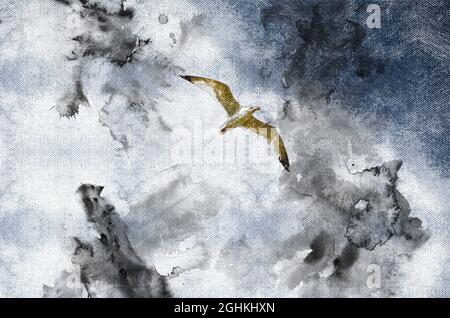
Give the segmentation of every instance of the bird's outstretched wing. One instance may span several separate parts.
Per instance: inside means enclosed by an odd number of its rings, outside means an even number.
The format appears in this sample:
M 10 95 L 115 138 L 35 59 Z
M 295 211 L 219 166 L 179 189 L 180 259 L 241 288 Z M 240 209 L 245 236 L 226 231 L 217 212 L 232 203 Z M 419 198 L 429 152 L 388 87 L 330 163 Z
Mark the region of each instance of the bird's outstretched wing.
M 278 154 L 279 161 L 288 172 L 289 170 L 289 161 L 287 152 L 283 141 L 276 128 L 266 123 L 262 122 L 254 117 L 250 115 L 247 120 L 241 124 L 242 127 L 250 130 L 266 138 L 269 143 L 273 144 Z
M 229 117 L 233 116 L 234 114 L 238 112 L 240 108 L 240 104 L 235 100 L 229 87 L 229 86 L 223 83 L 209 78 L 193 76 L 185 75 L 187 76 L 180 76 L 184 79 L 194 84 L 208 88 L 212 89 L 214 95 L 227 112 Z

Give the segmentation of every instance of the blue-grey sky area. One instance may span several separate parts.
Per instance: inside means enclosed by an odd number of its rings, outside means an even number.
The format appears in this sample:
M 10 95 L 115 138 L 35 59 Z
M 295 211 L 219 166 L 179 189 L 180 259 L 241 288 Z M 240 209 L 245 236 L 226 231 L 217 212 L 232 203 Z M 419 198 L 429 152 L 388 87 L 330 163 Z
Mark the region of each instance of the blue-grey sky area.
M 443 175 L 448 176 L 449 150 L 449 113 L 450 93 L 449 60 L 450 4 L 446 1 L 351 1 L 347 0 L 327 1 L 221 1 L 222 5 L 227 4 L 247 23 L 248 31 L 261 47 L 267 46 L 279 51 L 275 59 L 261 60 L 256 63 L 260 70 L 248 69 L 248 76 L 255 80 L 255 70 L 260 82 L 267 85 L 273 85 L 273 80 L 279 78 L 281 72 L 293 73 L 292 80 L 298 80 L 297 87 L 300 97 L 315 98 L 327 96 L 341 100 L 344 107 L 369 118 L 382 129 L 388 129 L 399 138 L 412 133 L 423 143 L 428 156 L 440 170 Z M 371 3 L 380 5 L 381 12 L 381 28 L 368 29 L 366 21 L 370 14 L 365 11 Z M 320 84 L 318 92 L 309 86 Z M 204 2 L 205 6 L 211 5 L 211 2 Z M 255 62 L 248 67 L 255 67 Z

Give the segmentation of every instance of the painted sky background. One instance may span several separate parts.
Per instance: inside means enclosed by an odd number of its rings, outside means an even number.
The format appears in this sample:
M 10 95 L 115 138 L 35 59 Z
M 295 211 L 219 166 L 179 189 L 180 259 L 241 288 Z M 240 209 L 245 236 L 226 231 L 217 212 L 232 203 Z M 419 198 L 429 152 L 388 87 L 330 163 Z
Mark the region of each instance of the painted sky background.
M 381 1 L 381 29 L 370 29 L 365 26 L 367 1 L 126 1 L 125 6 L 133 9 L 133 17 L 120 15 L 121 1 L 99 1 L 96 9 L 90 1 L 4 1 L 0 7 L 0 161 L 1 165 L 0 222 L 0 296 L 43 296 L 42 285 L 54 286 L 63 270 L 75 271 L 72 262 L 73 236 L 96 239 L 74 192 L 83 182 L 105 186 L 103 195 L 112 202 L 128 228 L 129 238 L 137 253 L 164 276 L 178 266 L 181 272 L 167 281 L 172 292 L 180 296 L 410 296 L 449 296 L 448 214 L 449 20 L 450 7 L 447 1 Z M 266 155 L 265 165 L 192 163 L 175 167 L 170 154 L 180 139 L 171 139 L 178 130 L 214 130 L 204 143 L 210 146 L 239 135 L 239 130 L 223 137 L 217 133 L 226 116 L 209 95 L 178 78 L 180 73 L 205 76 L 226 82 L 242 105 L 260 105 L 265 112 L 259 115 L 276 124 L 287 144 L 294 172 L 287 176 L 277 161 Z M 383 198 L 383 191 L 359 172 L 395 159 L 403 160 L 396 186 L 411 206 L 411 216 L 420 218 L 429 240 L 407 239 L 403 229 L 372 252 L 360 247 L 354 262 L 337 275 L 336 257 L 348 242 L 345 233 L 346 219 L 337 214 L 365 189 L 377 198 Z M 336 248 L 313 265 L 303 266 L 313 240 L 319 236 L 335 242 Z M 382 266 L 382 288 L 371 290 L 365 285 L 369 263 Z M 71 118 L 61 117 L 61 111 L 75 99 L 79 113 Z M 312 192 L 311 197 L 296 195 L 285 189 L 304 189 Z M 322 188 L 313 187 L 308 178 L 316 176 Z M 380 234 L 377 226 L 369 235 Z

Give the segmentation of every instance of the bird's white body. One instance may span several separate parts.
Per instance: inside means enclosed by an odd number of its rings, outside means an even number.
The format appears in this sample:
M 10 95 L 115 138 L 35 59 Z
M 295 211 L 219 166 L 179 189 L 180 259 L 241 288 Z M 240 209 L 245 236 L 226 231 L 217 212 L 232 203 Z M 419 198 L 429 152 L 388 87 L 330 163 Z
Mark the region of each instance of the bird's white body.
M 252 111 L 253 109 L 254 111 L 254 107 L 241 107 L 241 109 L 239 111 L 238 115 L 241 116 L 242 116 Z
M 228 128 L 234 128 L 235 126 L 239 126 L 240 123 L 245 120 L 248 116 L 252 116 L 253 113 L 260 109 L 259 107 L 255 107 L 251 106 L 249 107 L 241 107 L 238 112 L 237 112 L 232 116 L 222 125 L 221 129 L 221 133 L 225 133 Z

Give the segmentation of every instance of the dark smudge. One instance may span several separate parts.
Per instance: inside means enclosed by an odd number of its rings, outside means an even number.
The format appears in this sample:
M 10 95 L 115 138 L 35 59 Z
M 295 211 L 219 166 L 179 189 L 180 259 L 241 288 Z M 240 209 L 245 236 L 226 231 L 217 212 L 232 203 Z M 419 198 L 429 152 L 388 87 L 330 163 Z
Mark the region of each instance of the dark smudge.
M 166 279 L 158 274 L 153 266 L 149 268 L 136 253 L 128 240 L 126 227 L 115 210 L 114 206 L 107 201 L 101 194 L 103 187 L 89 184 L 82 184 L 77 191 L 81 197 L 88 219 L 100 237 L 99 242 L 84 243 L 76 238 L 77 245 L 74 255 L 73 262 L 80 265 L 82 281 L 90 296 L 94 296 L 98 293 L 90 287 L 97 281 L 102 281 L 107 284 L 112 284 L 124 297 L 169 297 L 170 293 L 167 286 Z
M 310 248 L 312 251 L 305 257 L 304 262 L 308 264 L 313 264 L 318 262 L 319 261 L 324 257 L 328 247 L 331 243 L 331 239 L 330 235 L 324 232 L 321 232 L 311 243 Z
M 364 199 L 367 200 L 367 205 L 362 209 L 358 209 L 354 207 L 350 209 L 351 215 L 345 234 L 349 241 L 359 247 L 363 247 L 369 250 L 373 250 L 378 245 L 384 245 L 394 234 L 411 236 L 407 233 L 413 229 L 405 224 L 413 224 L 414 231 L 421 232 L 421 223 L 415 222 L 411 222 L 408 216 L 411 211 L 408 203 L 396 188 L 396 183 L 398 178 L 397 173 L 402 164 L 402 160 L 396 160 L 387 162 L 380 166 L 364 170 L 361 174 L 361 177 L 372 179 L 374 177 L 388 180 L 384 187 L 384 192 L 375 192 L 371 191 L 364 194 Z M 425 233 L 415 235 L 418 240 L 425 237 Z
M 87 219 L 98 234 L 98 239 L 91 242 L 84 242 L 78 238 L 74 238 L 76 245 L 71 262 L 79 266 L 79 280 L 87 292 L 88 297 L 170 297 L 171 295 L 167 285 L 166 278 L 160 275 L 153 266 L 148 266 L 137 254 L 128 239 L 126 226 L 117 213 L 114 206 L 101 196 L 103 187 L 90 184 L 82 184 L 77 191 L 80 197 L 86 213 Z M 59 287 L 59 291 L 45 285 L 44 294 L 53 297 L 61 297 L 69 293 L 72 289 L 62 288 L 64 281 L 68 279 L 67 275 L 62 275 L 55 284 L 55 288 Z
M 167 24 L 168 22 L 168 17 L 167 15 L 163 13 L 164 14 L 161 14 L 158 18 L 159 23 L 162 24 Z
M 88 1 L 79 0 L 83 8 L 80 13 L 85 29 L 82 33 L 72 38 L 77 44 L 76 48 L 72 52 L 71 60 L 77 60 L 89 57 L 105 57 L 112 63 L 121 66 L 132 61 L 135 55 L 141 48 L 149 43 L 150 39 L 141 39 L 132 33 L 128 25 L 134 16 L 134 11 L 130 8 L 125 9 L 123 0 L 116 12 L 110 12 L 100 6 L 97 2 L 92 3 Z M 75 3 L 78 2 L 74 0 L 69 3 Z
M 74 82 L 74 87 L 63 96 L 58 102 L 55 106 L 55 108 L 58 112 L 61 117 L 71 118 L 78 114 L 80 105 L 88 107 L 90 106 L 88 100 L 85 95 L 82 82 L 80 69 L 75 71 Z
M 335 259 L 333 263 L 334 265 L 334 275 L 339 276 L 341 276 L 344 271 L 352 267 L 356 262 L 358 258 L 359 254 L 359 249 L 355 246 L 352 244 L 346 244 L 342 251 L 340 255 L 336 258 Z

